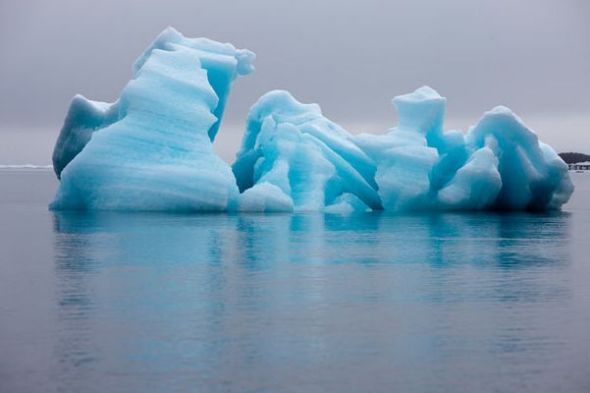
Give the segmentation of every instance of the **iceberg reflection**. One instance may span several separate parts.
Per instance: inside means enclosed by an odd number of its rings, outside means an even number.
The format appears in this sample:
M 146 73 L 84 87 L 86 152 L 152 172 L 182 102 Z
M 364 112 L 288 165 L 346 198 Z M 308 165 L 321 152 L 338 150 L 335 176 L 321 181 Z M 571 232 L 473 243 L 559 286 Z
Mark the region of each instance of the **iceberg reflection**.
M 436 376 L 419 372 L 424 367 L 439 367 L 441 359 L 465 379 L 474 372 L 464 360 L 485 365 L 498 356 L 543 358 L 560 349 L 560 342 L 547 342 L 546 330 L 563 321 L 540 323 L 545 314 L 571 296 L 568 281 L 570 215 L 566 214 L 487 214 L 389 215 L 376 213 L 347 216 L 314 214 L 236 215 L 219 214 L 201 215 L 54 212 L 57 299 L 60 336 L 56 346 L 63 389 L 71 392 L 90 382 L 98 391 L 119 385 L 125 391 L 170 389 L 171 380 L 177 390 L 197 386 L 246 390 L 270 390 L 289 384 L 323 386 L 330 390 L 361 390 L 378 377 L 388 386 L 409 386 L 415 389 L 436 386 Z

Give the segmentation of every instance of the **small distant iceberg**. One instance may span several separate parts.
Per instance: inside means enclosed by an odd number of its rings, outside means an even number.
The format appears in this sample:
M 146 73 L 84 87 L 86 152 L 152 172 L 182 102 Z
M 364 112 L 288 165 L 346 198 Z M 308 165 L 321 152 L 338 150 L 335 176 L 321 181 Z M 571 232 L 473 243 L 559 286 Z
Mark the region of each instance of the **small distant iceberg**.
M 0 164 L 0 170 L 17 170 L 21 169 L 42 170 L 48 170 L 53 169 L 53 165 L 47 165 L 25 164 Z
M 175 211 L 321 211 L 333 213 L 350 213 L 374 210 L 403 211 L 442 210 L 559 210 L 574 191 L 565 162 L 514 114 L 507 107 L 495 107 L 466 132 L 443 129 L 446 99 L 426 85 L 412 93 L 394 98 L 393 103 L 399 114 L 399 124 L 384 135 L 361 134 L 354 135 L 323 115 L 318 104 L 301 104 L 289 92 L 276 90 L 263 95 L 250 109 L 242 143 L 235 162 L 229 167 L 211 148 L 219 128 L 232 82 L 238 77 L 252 72 L 255 55 L 250 51 L 203 38 L 189 39 L 168 27 L 136 61 L 133 78 L 124 89 L 119 100 L 113 103 L 91 101 L 81 96 L 74 97 L 54 150 L 53 167 L 61 182 L 51 209 Z

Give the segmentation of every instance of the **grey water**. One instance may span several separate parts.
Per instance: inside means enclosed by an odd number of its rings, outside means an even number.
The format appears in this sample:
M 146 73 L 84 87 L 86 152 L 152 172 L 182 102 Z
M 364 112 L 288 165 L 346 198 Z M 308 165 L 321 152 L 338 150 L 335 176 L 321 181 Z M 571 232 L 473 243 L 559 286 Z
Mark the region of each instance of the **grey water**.
M 553 392 L 590 392 L 590 173 L 572 174 L 577 190 L 564 211 L 545 214 L 422 214 L 406 215 L 370 214 L 347 216 L 315 214 L 234 215 L 189 215 L 90 213 L 53 213 L 46 209 L 58 183 L 48 170 L 4 170 L 0 172 L 0 392 Z

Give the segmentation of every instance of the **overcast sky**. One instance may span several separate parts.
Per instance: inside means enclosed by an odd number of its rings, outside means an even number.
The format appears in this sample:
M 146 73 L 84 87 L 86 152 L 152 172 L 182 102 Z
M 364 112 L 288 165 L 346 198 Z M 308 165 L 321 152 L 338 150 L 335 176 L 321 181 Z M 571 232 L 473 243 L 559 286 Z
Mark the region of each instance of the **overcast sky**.
M 397 121 L 389 99 L 427 84 L 448 98 L 447 127 L 467 128 L 486 110 L 500 104 L 509 106 L 546 141 L 559 150 L 590 150 L 590 1 L 586 0 L 423 0 L 401 1 L 304 0 L 224 1 L 175 0 L 161 1 L 135 0 L 0 0 L 0 163 L 49 163 L 53 145 L 72 95 L 80 93 L 92 99 L 114 101 L 130 76 L 133 61 L 160 31 L 170 24 L 189 37 L 205 36 L 257 52 L 256 73 L 235 82 L 216 146 L 223 157 L 230 160 L 241 139 L 242 129 L 248 108 L 266 91 L 277 88 L 288 89 L 302 102 L 318 102 L 327 116 L 354 132 L 383 132 Z

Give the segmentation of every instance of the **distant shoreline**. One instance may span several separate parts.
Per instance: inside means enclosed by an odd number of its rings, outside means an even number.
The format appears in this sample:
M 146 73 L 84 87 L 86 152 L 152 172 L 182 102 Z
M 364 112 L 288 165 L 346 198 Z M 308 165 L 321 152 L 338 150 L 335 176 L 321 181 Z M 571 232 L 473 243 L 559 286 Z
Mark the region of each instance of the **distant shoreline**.
M 565 163 L 570 164 L 576 164 L 586 162 L 590 162 L 590 155 L 582 153 L 574 152 L 562 152 L 564 153 L 559 153 L 559 156 L 563 159 Z

